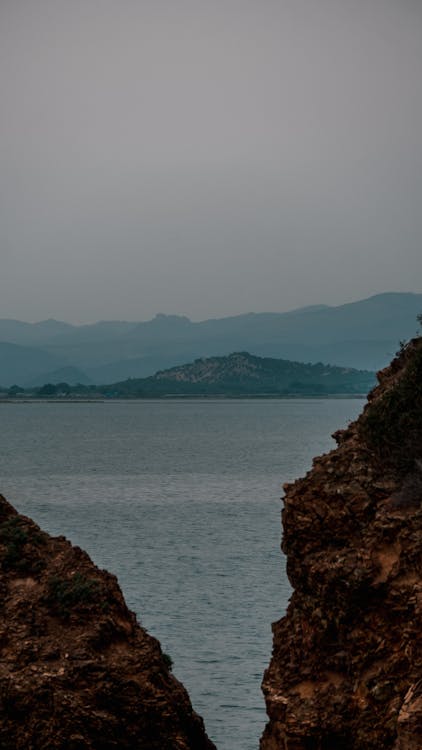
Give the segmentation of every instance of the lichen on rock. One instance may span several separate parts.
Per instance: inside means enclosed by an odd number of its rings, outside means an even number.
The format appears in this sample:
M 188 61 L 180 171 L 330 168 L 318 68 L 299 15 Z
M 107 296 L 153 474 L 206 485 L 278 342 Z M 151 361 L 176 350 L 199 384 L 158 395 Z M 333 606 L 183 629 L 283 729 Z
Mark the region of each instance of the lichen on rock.
M 285 617 L 273 625 L 273 655 L 263 683 L 269 721 L 261 741 L 261 750 L 421 750 L 422 741 L 422 339 L 415 339 L 405 346 L 390 366 L 379 374 L 379 384 L 371 393 L 363 413 L 355 423 L 335 435 L 339 447 L 314 461 L 312 470 L 303 478 L 285 487 L 282 547 L 287 556 L 287 572 L 294 591 Z
M 84 551 L 73 546 L 63 537 L 54 538 L 43 532 L 29 519 L 20 514 L 0 495 L 0 747 L 5 750 L 216 750 L 206 735 L 202 720 L 193 710 L 185 689 L 169 671 L 169 659 L 162 653 L 159 643 L 137 623 L 135 615 L 128 610 L 115 576 L 97 568 Z

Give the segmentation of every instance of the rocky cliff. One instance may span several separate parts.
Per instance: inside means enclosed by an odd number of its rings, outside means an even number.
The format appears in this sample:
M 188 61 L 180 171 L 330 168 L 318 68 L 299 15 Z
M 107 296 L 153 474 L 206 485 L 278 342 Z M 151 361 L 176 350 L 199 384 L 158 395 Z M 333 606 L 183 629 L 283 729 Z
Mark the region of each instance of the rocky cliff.
M 169 659 L 162 654 L 159 643 L 137 624 L 135 616 L 127 608 L 115 577 L 97 568 L 85 553 L 61 537 L 53 538 L 39 529 L 31 520 L 19 515 L 0 495 L 0 747 L 4 750 L 129 750 L 213 750 L 214 745 L 206 736 L 202 721 L 193 711 L 186 691 L 169 670 Z
M 387 369 L 379 373 L 379 385 L 374 389 L 360 418 L 346 430 L 336 434 L 338 448 L 316 460 L 306 477 L 286 486 L 283 515 L 283 549 L 287 556 L 287 571 L 294 590 L 286 616 L 273 626 L 274 643 L 272 659 L 263 683 L 269 721 L 261 741 L 261 750 L 420 750 L 422 744 L 422 338 L 411 341 Z

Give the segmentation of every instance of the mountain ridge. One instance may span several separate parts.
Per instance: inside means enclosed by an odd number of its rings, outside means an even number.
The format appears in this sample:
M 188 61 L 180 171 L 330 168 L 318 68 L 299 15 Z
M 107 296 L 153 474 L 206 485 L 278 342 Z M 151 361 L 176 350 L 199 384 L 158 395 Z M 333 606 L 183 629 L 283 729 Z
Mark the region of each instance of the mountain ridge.
M 262 357 L 272 357 L 304 362 L 322 362 L 361 369 L 378 370 L 389 362 L 403 339 L 410 339 L 416 332 L 416 316 L 422 309 L 422 294 L 394 292 L 386 292 L 366 299 L 337 306 L 313 305 L 282 313 L 250 313 L 201 321 L 191 321 L 187 316 L 158 314 L 152 320 L 143 322 L 107 321 L 78 326 L 52 320 L 31 324 L 14 321 L 0 320 L 0 341 L 24 345 L 38 346 L 59 360 L 57 367 L 43 368 L 45 372 L 67 366 L 78 368 L 91 382 L 110 383 L 130 377 L 147 377 L 160 369 L 182 364 L 200 357 L 221 356 L 243 350 Z M 6 386 L 14 384 L 5 380 L 0 360 L 0 385 Z M 28 379 L 23 369 L 17 385 L 27 383 Z

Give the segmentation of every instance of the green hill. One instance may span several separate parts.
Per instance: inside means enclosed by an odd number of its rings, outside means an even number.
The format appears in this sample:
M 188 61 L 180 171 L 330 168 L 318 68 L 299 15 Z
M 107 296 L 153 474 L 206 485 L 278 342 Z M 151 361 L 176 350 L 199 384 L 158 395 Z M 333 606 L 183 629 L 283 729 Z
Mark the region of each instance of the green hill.
M 375 373 L 321 364 L 307 364 L 272 358 L 260 358 L 244 351 L 226 356 L 197 359 L 193 363 L 157 372 L 155 375 L 141 379 L 131 379 L 99 388 L 101 392 L 116 396 L 137 397 L 207 396 L 281 396 L 359 394 L 366 394 L 375 382 Z

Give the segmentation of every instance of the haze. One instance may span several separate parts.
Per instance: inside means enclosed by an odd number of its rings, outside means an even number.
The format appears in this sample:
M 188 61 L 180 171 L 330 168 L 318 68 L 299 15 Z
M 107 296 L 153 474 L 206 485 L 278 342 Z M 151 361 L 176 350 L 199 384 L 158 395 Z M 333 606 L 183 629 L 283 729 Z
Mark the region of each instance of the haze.
M 0 315 L 33 321 L 53 317 L 77 323 L 105 319 L 145 320 L 159 312 L 185 314 L 195 320 L 253 311 L 281 311 L 313 303 L 339 304 L 388 290 L 421 292 L 422 271 L 421 232 L 422 34 L 422 3 L 414 0 L 122 0 L 3 0 L 0 9 L 1 164 L 0 177 Z

